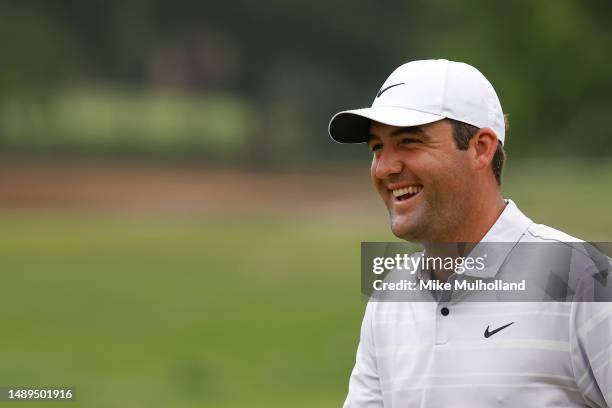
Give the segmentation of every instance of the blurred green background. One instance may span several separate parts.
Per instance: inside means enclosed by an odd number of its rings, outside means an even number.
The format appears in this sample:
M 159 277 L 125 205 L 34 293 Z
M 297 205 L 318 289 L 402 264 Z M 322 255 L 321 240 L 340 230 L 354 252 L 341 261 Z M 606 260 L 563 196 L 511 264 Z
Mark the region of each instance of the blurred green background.
M 606 1 L 585 0 L 490 2 L 484 1 L 326 2 L 202 2 L 178 1 L 84 2 L 4 1 L 0 6 L 0 253 L 2 264 L 0 386 L 74 386 L 79 406 L 180 407 L 284 407 L 341 406 L 356 349 L 363 305 L 359 289 L 359 242 L 394 240 L 387 227 L 386 213 L 369 184 L 369 154 L 364 146 L 340 146 L 330 141 L 325 130 L 332 114 L 344 108 L 367 106 L 391 70 L 408 59 L 447 58 L 477 65 L 495 86 L 512 125 L 507 140 L 508 161 L 503 190 L 532 218 L 588 240 L 611 240 L 612 159 L 612 4 Z

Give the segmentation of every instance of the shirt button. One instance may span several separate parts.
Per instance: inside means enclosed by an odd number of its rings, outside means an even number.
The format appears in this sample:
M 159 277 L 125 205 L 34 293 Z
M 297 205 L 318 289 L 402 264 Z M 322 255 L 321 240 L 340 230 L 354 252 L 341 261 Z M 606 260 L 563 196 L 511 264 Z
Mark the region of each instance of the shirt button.
M 447 316 L 450 312 L 448 308 L 446 307 L 442 307 L 440 311 L 443 316 Z

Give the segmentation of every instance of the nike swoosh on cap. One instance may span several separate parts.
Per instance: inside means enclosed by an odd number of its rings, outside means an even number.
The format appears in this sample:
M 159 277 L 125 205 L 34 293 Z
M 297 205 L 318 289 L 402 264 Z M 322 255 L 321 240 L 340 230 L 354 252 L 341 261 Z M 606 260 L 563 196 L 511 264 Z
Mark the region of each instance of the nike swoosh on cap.
M 398 83 L 396 84 L 390 85 L 384 88 L 380 89 L 377 95 L 377 98 L 381 96 L 384 92 L 391 88 L 404 84 L 405 83 Z
M 513 324 L 515 322 L 510 322 L 512 323 L 507 324 L 496 329 L 492 331 L 489 331 L 489 326 L 485 329 L 484 336 L 486 338 L 488 338 L 502 330 Z

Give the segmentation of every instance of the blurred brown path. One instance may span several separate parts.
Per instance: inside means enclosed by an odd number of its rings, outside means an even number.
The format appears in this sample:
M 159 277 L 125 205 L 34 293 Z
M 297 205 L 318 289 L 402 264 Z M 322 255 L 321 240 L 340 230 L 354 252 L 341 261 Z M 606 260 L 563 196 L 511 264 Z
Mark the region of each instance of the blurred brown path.
M 306 212 L 313 211 L 333 214 L 379 212 L 384 210 L 369 182 L 369 170 L 365 164 L 363 168 L 321 169 L 306 172 L 298 170 L 257 172 L 244 170 L 207 168 L 202 166 L 138 164 L 123 162 L 106 162 L 8 161 L 0 162 L 0 209 L 42 209 L 107 211 L 115 213 L 153 213 L 188 214 L 245 213 Z

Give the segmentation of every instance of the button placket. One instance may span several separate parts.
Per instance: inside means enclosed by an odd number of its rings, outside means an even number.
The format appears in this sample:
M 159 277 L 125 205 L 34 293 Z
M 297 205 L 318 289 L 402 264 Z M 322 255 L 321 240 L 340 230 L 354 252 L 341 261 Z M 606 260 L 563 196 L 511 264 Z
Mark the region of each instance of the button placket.
M 435 344 L 438 345 L 446 344 L 448 341 L 448 326 L 450 323 L 449 317 L 450 311 L 446 302 L 442 302 L 438 304 L 436 311 L 436 323 Z

